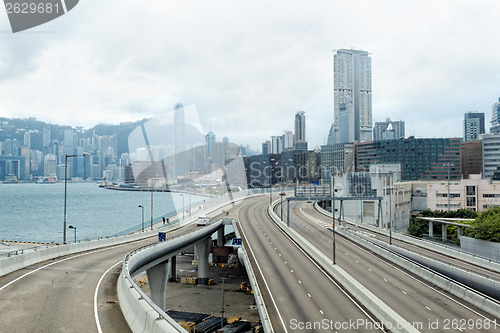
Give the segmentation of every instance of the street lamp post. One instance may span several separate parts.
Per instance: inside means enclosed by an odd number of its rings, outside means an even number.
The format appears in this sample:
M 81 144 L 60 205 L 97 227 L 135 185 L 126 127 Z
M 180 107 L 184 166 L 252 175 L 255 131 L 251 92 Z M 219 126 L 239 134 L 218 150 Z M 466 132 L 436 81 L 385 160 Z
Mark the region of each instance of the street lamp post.
M 184 199 L 184 195 L 182 194 L 179 195 L 183 198 L 182 199 L 183 215 L 183 222 L 185 219 L 185 210 Z
M 389 208 L 390 212 L 389 217 L 389 244 L 392 245 L 392 200 L 393 182 L 393 175 L 390 179 L 390 185 L 391 183 L 390 190 L 390 203 Z
M 332 162 L 331 181 L 332 185 L 331 190 L 331 200 L 332 220 L 332 234 L 333 254 L 333 265 L 337 264 L 336 263 L 335 248 L 336 247 L 335 240 L 335 207 L 334 203 L 335 199 L 335 195 L 334 174 L 334 170 L 335 166 L 334 161 L 335 159 L 333 154 L 332 157 Z
M 140 208 L 142 208 L 142 232 L 144 232 L 144 206 L 142 205 L 137 206 Z
M 75 235 L 74 237 L 74 241 L 76 244 L 77 236 L 77 227 L 72 225 L 71 225 L 67 228 L 72 229 L 74 229 L 75 230 L 74 235 Z
M 81 155 L 75 154 L 65 155 L 65 180 L 64 203 L 64 211 L 63 232 L 63 244 L 66 244 L 66 239 L 67 219 L 67 166 L 68 158 L 81 156 L 85 157 L 90 155 L 88 153 L 84 153 Z
M 454 164 L 448 162 L 442 165 L 448 167 L 448 172 L 447 176 L 448 182 L 448 195 L 447 193 L 448 199 L 448 212 L 450 212 L 451 201 L 450 192 L 450 168 L 454 166 Z
M 282 192 L 280 194 L 281 199 L 280 197 L 280 206 L 281 214 L 280 212 L 282 222 L 283 220 L 283 197 L 285 194 L 286 193 Z

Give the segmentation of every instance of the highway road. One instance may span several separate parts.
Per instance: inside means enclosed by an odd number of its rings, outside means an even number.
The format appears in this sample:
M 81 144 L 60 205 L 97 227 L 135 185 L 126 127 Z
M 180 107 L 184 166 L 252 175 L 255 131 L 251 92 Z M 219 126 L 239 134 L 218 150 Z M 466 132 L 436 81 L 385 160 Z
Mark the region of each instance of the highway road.
M 0 332 L 18 333 L 37 332 L 83 332 L 125 333 L 130 331 L 120 309 L 116 293 L 116 281 L 120 272 L 122 260 L 126 253 L 136 248 L 156 241 L 156 236 L 147 240 L 139 241 L 66 256 L 31 266 L 4 276 L 0 278 Z M 188 226 L 179 230 L 167 233 L 167 237 L 171 237 L 194 230 L 197 226 Z
M 337 235 L 336 240 L 336 263 L 386 303 L 394 309 L 404 318 L 415 325 L 421 332 L 437 332 L 428 323 L 440 322 L 440 327 L 443 331 L 448 320 L 472 320 L 478 323 L 488 322 L 487 318 L 494 320 L 491 316 L 452 295 L 442 291 L 426 282 L 420 280 L 372 253 Z M 316 211 L 311 204 L 296 202 L 290 204 L 290 222 L 292 227 L 315 245 L 322 252 L 332 258 L 332 232 L 326 228 L 331 227 L 331 220 Z M 479 329 L 474 325 L 462 327 L 462 330 L 449 330 L 461 332 L 498 332 L 500 328 L 493 325 L 488 329 Z
M 260 197 L 246 200 L 242 206 L 237 209 L 236 217 L 238 227 L 244 241 L 244 245 L 250 258 L 274 328 L 275 332 L 333 332 L 338 331 L 347 332 L 382 332 L 374 328 L 376 320 L 349 296 L 298 247 L 271 221 L 266 211 L 269 202 L 267 198 Z M 361 324 L 355 327 L 346 325 L 359 320 Z M 308 325 L 317 325 L 315 329 L 307 330 Z

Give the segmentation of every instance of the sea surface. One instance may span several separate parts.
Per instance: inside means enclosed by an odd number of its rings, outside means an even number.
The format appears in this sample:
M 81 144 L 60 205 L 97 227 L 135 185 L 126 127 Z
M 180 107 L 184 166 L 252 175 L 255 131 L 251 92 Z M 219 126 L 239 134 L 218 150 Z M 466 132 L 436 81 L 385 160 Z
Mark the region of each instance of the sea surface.
M 100 188 L 94 183 L 68 183 L 67 190 L 67 226 L 77 226 L 77 240 L 93 239 L 136 231 L 142 228 L 142 209 L 137 206 L 144 205 L 145 228 L 150 226 L 151 214 L 151 192 L 121 191 Z M 51 243 L 63 243 L 64 191 L 64 183 L 46 184 L 33 184 L 0 184 L 0 240 L 9 241 L 25 241 Z M 153 212 L 154 220 L 158 221 L 164 216 L 169 216 L 178 211 L 182 214 L 183 208 L 183 199 L 186 210 L 191 200 L 192 206 L 196 208 L 209 198 L 194 195 L 165 192 L 154 192 L 153 197 Z M 75 229 L 67 229 L 67 241 L 74 241 Z M 184 217 L 188 218 L 187 210 Z

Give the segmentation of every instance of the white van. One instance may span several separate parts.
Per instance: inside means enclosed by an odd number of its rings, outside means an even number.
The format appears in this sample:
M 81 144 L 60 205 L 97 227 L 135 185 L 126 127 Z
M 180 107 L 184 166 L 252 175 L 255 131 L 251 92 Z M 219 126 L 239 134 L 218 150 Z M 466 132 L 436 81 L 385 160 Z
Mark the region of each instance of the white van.
M 197 225 L 200 226 L 205 226 L 209 224 L 210 222 L 210 218 L 207 216 L 199 216 L 197 220 Z

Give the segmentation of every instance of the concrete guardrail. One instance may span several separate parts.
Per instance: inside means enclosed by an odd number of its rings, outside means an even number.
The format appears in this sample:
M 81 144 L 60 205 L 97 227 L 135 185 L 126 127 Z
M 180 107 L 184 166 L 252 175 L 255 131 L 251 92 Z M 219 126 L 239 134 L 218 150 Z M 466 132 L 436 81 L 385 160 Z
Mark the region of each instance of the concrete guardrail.
M 387 328 L 390 328 L 391 332 L 419 332 L 406 320 L 387 305 L 370 291 L 337 265 L 333 265 L 330 259 L 294 230 L 287 227 L 285 223 L 280 220 L 273 208 L 278 202 L 277 200 L 268 210 L 269 214 L 278 227 L 279 227 L 307 253 L 327 272 L 336 280 L 355 298 L 372 313 L 379 320 L 384 323 Z

